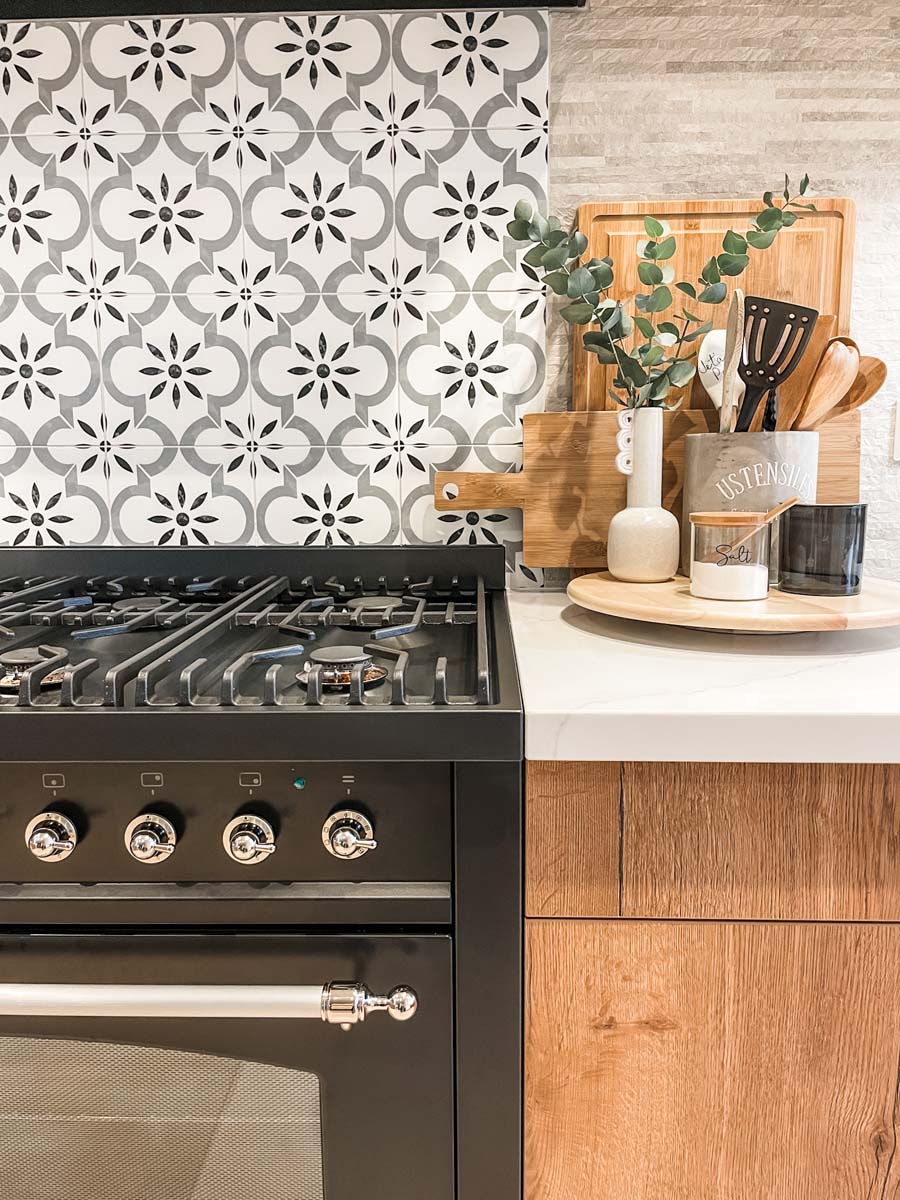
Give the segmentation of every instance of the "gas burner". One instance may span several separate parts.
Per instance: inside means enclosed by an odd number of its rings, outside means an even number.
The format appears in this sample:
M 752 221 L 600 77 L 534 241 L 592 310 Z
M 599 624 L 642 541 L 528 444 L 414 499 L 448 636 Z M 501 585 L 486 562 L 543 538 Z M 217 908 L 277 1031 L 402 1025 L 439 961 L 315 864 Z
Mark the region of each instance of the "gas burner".
M 330 646 L 320 648 L 311 652 L 303 670 L 297 674 L 297 680 L 304 687 L 308 686 L 310 674 L 314 666 L 321 666 L 321 681 L 323 688 L 337 690 L 346 690 L 350 688 L 354 668 L 363 665 L 363 686 L 369 688 L 381 683 L 388 675 L 388 669 L 374 665 L 371 654 L 364 649 L 352 646 Z
M 0 693 L 17 693 L 23 679 L 28 671 L 46 660 L 51 655 L 43 654 L 36 648 L 23 648 L 0 652 Z M 47 690 L 61 687 L 64 676 L 64 667 L 60 667 L 46 675 L 40 682 L 40 689 Z M 53 647 L 55 655 L 64 652 Z
M 137 613 L 144 612 L 151 612 L 173 598 L 169 596 L 157 595 L 141 595 L 126 599 L 120 599 L 113 602 L 110 607 L 115 611 Z
M 351 611 L 363 610 L 369 612 L 374 612 L 390 614 L 396 609 L 402 607 L 404 602 L 402 597 L 391 595 L 364 595 L 351 598 L 346 601 L 344 606 Z

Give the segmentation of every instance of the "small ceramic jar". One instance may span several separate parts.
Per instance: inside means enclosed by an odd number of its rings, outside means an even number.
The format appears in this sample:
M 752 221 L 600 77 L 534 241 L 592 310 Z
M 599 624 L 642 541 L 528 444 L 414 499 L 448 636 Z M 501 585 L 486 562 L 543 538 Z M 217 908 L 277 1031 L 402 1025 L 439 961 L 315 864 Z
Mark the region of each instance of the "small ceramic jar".
M 693 595 L 712 600 L 747 601 L 764 599 L 768 594 L 769 576 L 770 526 L 765 523 L 765 512 L 707 512 L 691 514 L 692 540 L 690 590 Z

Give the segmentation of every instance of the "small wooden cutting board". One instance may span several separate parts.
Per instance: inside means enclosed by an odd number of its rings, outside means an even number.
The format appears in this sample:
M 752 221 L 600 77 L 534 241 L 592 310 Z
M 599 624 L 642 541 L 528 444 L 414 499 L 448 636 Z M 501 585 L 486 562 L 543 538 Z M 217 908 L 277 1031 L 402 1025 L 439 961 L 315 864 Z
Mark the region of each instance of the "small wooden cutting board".
M 523 470 L 513 473 L 437 472 L 434 482 L 435 506 L 439 511 L 516 508 L 523 510 L 523 559 L 526 565 L 538 567 L 605 567 L 608 523 L 626 502 L 626 478 L 615 470 L 617 417 L 615 412 L 533 413 L 523 418 Z M 826 423 L 820 430 L 819 500 L 823 502 L 857 502 L 859 495 L 860 415 L 855 412 Z M 663 480 L 663 505 L 680 518 L 685 434 L 715 432 L 719 414 L 713 410 L 685 409 L 665 414 Z

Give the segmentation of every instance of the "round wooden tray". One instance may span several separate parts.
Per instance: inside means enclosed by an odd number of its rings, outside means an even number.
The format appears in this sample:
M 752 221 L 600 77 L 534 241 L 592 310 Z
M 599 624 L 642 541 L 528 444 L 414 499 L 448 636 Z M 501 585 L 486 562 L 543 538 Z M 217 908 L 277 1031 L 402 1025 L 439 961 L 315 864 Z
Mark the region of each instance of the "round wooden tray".
M 835 631 L 900 625 L 900 584 L 883 580 L 867 580 L 859 596 L 848 598 L 799 596 L 772 590 L 767 599 L 758 601 L 714 601 L 692 597 L 688 580 L 680 575 L 667 583 L 641 584 L 619 582 L 606 572 L 573 578 L 567 589 L 569 599 L 582 607 L 612 616 L 661 624 L 753 633 L 773 633 Z

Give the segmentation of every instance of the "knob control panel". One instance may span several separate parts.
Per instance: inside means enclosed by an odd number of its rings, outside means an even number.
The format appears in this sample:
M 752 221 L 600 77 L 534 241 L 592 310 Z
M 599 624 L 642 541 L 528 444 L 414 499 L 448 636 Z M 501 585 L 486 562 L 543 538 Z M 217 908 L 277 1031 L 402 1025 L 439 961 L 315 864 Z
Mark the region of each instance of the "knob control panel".
M 133 819 L 126 828 L 124 837 L 127 850 L 133 858 L 144 864 L 157 864 L 169 858 L 175 850 L 177 839 L 176 831 L 168 819 L 156 813 L 145 813 Z
M 37 814 L 27 825 L 25 835 L 26 844 L 31 854 L 42 861 L 55 862 L 63 861 L 71 855 L 77 845 L 78 837 L 74 824 L 63 814 L 52 811 Z
M 370 820 L 363 814 L 355 810 L 341 810 L 332 814 L 325 822 L 322 832 L 322 837 L 326 850 L 335 857 L 346 860 L 356 859 L 377 848 L 378 844 L 374 837 L 374 829 Z
M 226 852 L 232 860 L 243 865 L 251 865 L 264 861 L 276 851 L 276 843 L 274 829 L 266 819 L 254 814 L 243 814 L 234 818 L 227 824 L 223 833 L 223 844 Z

